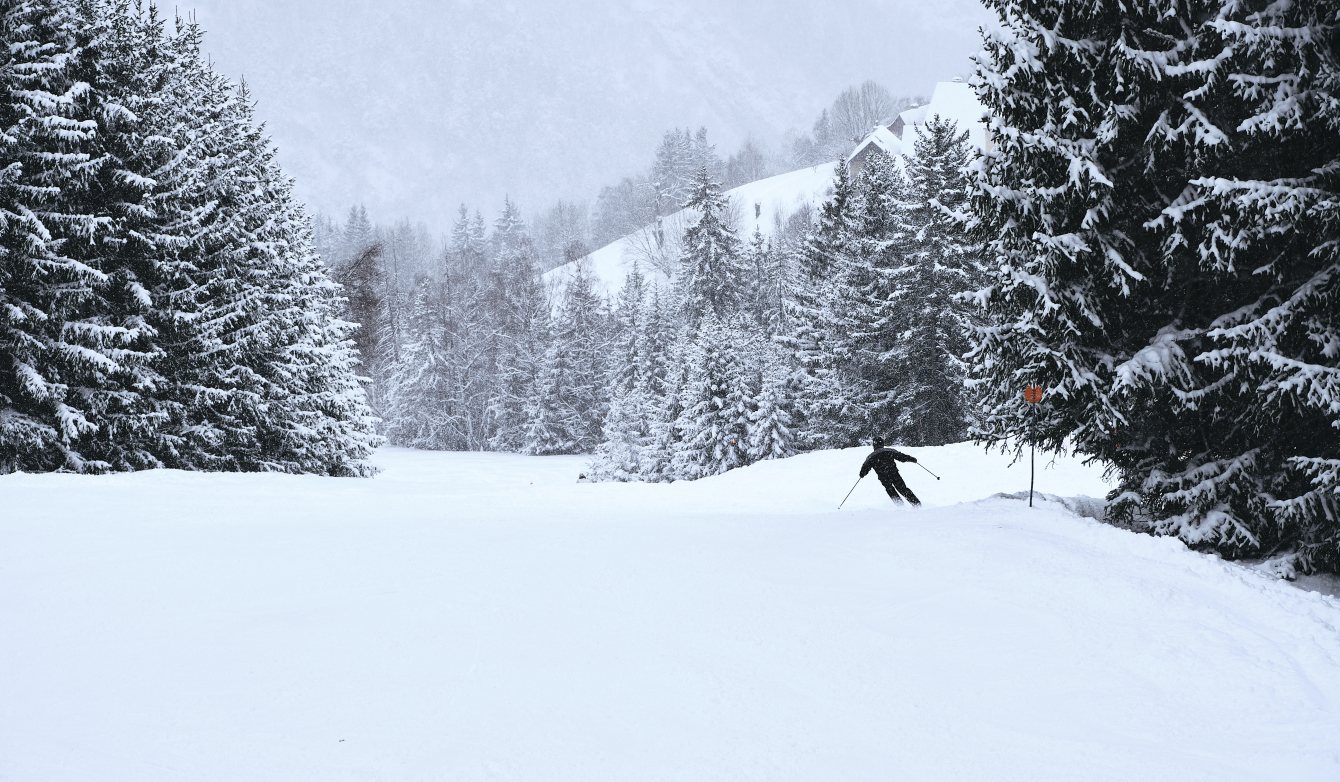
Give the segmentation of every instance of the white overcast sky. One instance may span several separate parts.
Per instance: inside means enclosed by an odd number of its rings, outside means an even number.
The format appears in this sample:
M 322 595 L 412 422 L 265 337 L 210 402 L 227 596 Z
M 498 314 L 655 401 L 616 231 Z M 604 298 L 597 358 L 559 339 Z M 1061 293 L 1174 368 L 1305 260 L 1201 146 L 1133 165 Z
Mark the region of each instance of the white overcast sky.
M 970 73 L 969 57 L 979 49 L 978 27 L 990 17 L 974 0 L 851 0 L 800 2 L 785 0 L 574 0 L 378 0 L 183 0 L 175 8 L 195 15 L 207 30 L 206 50 L 222 72 L 246 78 L 301 197 L 316 209 L 342 216 L 353 203 L 365 203 L 378 222 L 408 217 L 441 232 L 463 200 L 492 218 L 508 193 L 530 214 L 558 198 L 592 199 L 599 187 L 646 166 L 663 131 L 673 126 L 706 126 L 724 155 L 750 134 L 773 145 L 790 129 L 808 129 L 815 115 L 845 87 L 872 77 L 898 94 L 928 94 L 936 81 Z

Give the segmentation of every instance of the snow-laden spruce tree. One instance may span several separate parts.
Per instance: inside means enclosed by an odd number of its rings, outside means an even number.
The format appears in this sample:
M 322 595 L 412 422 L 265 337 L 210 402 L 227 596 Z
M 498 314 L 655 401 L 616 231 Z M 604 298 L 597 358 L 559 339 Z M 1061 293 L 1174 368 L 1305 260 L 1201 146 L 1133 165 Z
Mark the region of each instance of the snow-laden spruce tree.
M 383 243 L 369 238 L 360 241 L 362 247 L 346 263 L 335 270 L 334 277 L 343 289 L 344 302 L 342 316 L 357 326 L 353 341 L 360 360 L 359 367 L 370 403 L 378 411 L 382 405 L 386 377 L 395 354 L 395 330 L 392 316 L 394 292 Z
M 590 269 L 580 263 L 567 282 L 537 383 L 537 391 L 528 407 L 527 426 L 523 452 L 540 455 L 590 453 L 600 441 L 602 423 L 609 397 L 606 385 L 607 320 L 603 304 L 594 287 Z
M 601 440 L 595 451 L 588 475 L 594 480 L 605 481 L 645 481 L 653 470 L 651 465 L 655 461 L 648 452 L 653 443 L 653 424 L 657 409 L 641 384 L 628 388 L 619 388 L 614 391 L 604 420 Z
M 763 235 L 762 230 L 757 227 L 743 253 L 743 265 L 747 271 L 746 280 L 748 284 L 744 305 L 751 322 L 751 328 L 772 338 L 783 333 L 784 315 L 784 300 L 790 287 L 791 277 L 785 255 L 775 245 L 773 240 Z
M 660 286 L 652 286 L 641 343 L 639 375 L 644 385 L 650 428 L 649 446 L 643 451 L 640 463 L 641 479 L 648 481 L 673 481 L 671 462 L 678 438 L 675 422 L 679 414 L 679 390 L 683 384 L 684 366 L 682 358 L 686 346 L 678 335 L 675 314 L 672 310 L 673 296 L 663 295 Z
M 915 233 L 906 250 L 907 265 L 897 281 L 896 297 L 905 320 L 903 329 L 886 360 L 897 383 L 892 401 L 897 417 L 886 431 L 908 445 L 939 445 L 967 440 L 970 402 L 962 357 L 967 352 L 970 312 L 960 296 L 976 289 L 981 284 L 980 254 L 969 229 L 965 208 L 968 195 L 967 167 L 972 157 L 966 130 L 960 134 L 954 122 L 932 117 L 918 133 L 907 169 L 908 203 L 905 220 Z
M 839 290 L 851 251 L 853 209 L 851 184 L 845 166 L 839 165 L 830 199 L 821 206 L 817 225 L 805 242 L 795 263 L 796 269 L 784 305 L 789 331 L 777 339 L 791 355 L 794 376 L 788 382 L 794 398 L 795 431 L 798 447 L 803 450 L 853 445 L 863 432 L 866 424 L 854 400 L 855 390 L 840 374 L 844 359 L 841 353 L 846 336 L 840 319 L 842 295 Z
M 1003 25 L 988 36 L 975 83 L 992 116 L 993 148 L 982 161 L 973 204 L 1000 271 L 978 298 L 991 322 L 977 333 L 971 371 L 986 399 L 985 434 L 998 439 L 1031 431 L 1044 447 L 1070 446 L 1113 464 L 1121 482 L 1109 505 L 1113 518 L 1231 556 L 1277 557 L 1282 571 L 1340 567 L 1340 370 L 1340 277 L 1337 209 L 1340 174 L 1340 92 L 1336 89 L 1340 26 L 1333 3 L 1156 2 L 1141 4 L 989 1 Z M 1018 396 L 1028 382 L 1047 388 L 1045 403 L 1029 411 Z
M 220 298 L 209 297 L 210 306 L 240 305 L 247 318 L 218 323 L 218 353 L 230 362 L 213 366 L 215 378 L 226 386 L 234 381 L 231 373 L 244 370 L 238 377 L 262 391 L 247 433 L 255 439 L 227 454 L 239 469 L 363 476 L 371 471 L 364 461 L 381 439 L 374 432 L 375 422 L 355 373 L 359 358 L 353 342 L 354 326 L 340 318 L 341 290 L 330 278 L 311 241 L 310 221 L 293 195 L 293 183 L 278 166 L 275 148 L 254 118 L 253 102 L 245 85 L 232 91 L 223 116 L 233 148 L 218 182 L 220 196 L 235 209 L 221 213 L 224 243 L 216 259 L 222 263 Z M 239 274 L 240 285 L 226 277 Z
M 648 295 L 649 287 L 645 276 L 635 261 L 616 298 L 610 326 L 610 346 L 606 367 L 607 386 L 613 394 L 646 386 L 647 359 L 644 350 L 647 340 Z
M 159 168 L 169 151 L 164 141 L 174 128 L 162 122 L 160 89 L 173 78 L 172 61 L 157 45 L 163 38 L 163 26 L 154 11 L 136 12 L 126 0 L 82 4 L 76 19 L 84 49 L 71 73 L 84 84 L 77 102 L 90 111 L 91 159 L 79 168 L 80 187 L 66 187 L 63 194 L 77 211 L 95 217 L 95 229 L 61 241 L 62 252 L 106 276 L 99 296 L 84 300 L 85 313 L 95 317 L 118 365 L 101 376 L 102 387 L 91 381 L 79 392 L 95 409 L 97 428 L 78 440 L 76 447 L 91 466 L 115 470 L 191 466 L 181 431 L 170 424 L 180 412 L 163 393 L 171 366 L 159 340 L 175 314 L 163 295 L 181 266 L 175 237 L 166 234 L 164 217 L 155 209 Z
M 311 247 L 310 227 L 251 112 L 249 96 L 212 72 L 199 55 L 199 28 L 182 22 L 170 36 L 153 8 L 123 0 L 33 1 L 7 5 L 0 15 L 8 47 L 0 69 L 0 132 L 12 162 L 0 179 L 0 233 L 5 255 L 0 280 L 0 469 L 124 470 L 158 466 L 359 474 L 375 440 L 363 393 L 355 384 L 348 325 L 337 319 L 338 293 Z
M 594 453 L 589 474 L 593 479 L 625 481 L 641 479 L 641 453 L 649 447 L 652 407 L 647 393 L 646 362 L 643 351 L 646 340 L 647 296 L 648 286 L 638 264 L 634 263 L 616 299 L 610 325 L 610 345 L 606 361 L 606 386 L 611 396 L 602 426 L 601 440 Z
M 910 280 L 920 273 L 913 253 L 918 240 L 916 226 L 911 222 L 912 194 L 899 162 L 879 154 L 870 159 L 852 184 L 851 214 L 841 243 L 846 251 L 836 258 L 832 287 L 834 300 L 830 316 L 835 380 L 846 403 L 840 420 L 854 436 L 871 432 L 903 441 L 908 407 L 907 393 L 924 367 L 912 358 L 915 347 L 907 341 L 922 304 L 908 294 Z
M 282 282 L 291 296 L 292 308 L 278 311 L 285 327 L 279 360 L 284 369 L 282 376 L 292 408 L 284 410 L 278 461 L 285 471 L 347 477 L 372 475 L 376 471 L 366 460 L 384 439 L 376 433 L 377 420 L 368 404 L 366 393 L 356 375 L 359 361 L 353 341 L 354 326 L 340 318 L 341 289 L 329 276 L 311 241 L 310 221 L 292 192 L 292 182 L 276 167 L 271 170 L 275 192 L 275 222 L 292 264 L 292 276 Z
M 496 382 L 489 411 L 491 436 L 489 445 L 493 450 L 518 451 L 524 445 L 527 425 L 527 407 L 535 392 L 545 351 L 550 306 L 541 282 L 533 245 L 517 207 L 507 198 L 503 213 L 495 225 L 494 240 L 496 251 L 490 276 L 488 307 L 495 325 L 491 332 L 497 339 L 495 360 Z
M 0 471 L 90 470 L 111 467 L 84 457 L 77 442 L 99 430 L 103 410 L 117 392 L 115 376 L 138 359 L 122 327 L 108 322 L 110 276 L 92 256 L 110 225 L 95 212 L 92 177 L 103 160 L 96 128 L 99 99 L 87 80 L 96 65 L 85 22 L 71 4 L 52 0 L 5 3 L 0 14 L 0 140 L 0 386 Z
M 767 340 L 765 335 L 756 335 L 747 349 L 746 359 L 751 365 L 750 405 L 746 459 L 750 463 L 771 459 L 786 458 L 796 453 L 788 382 L 789 370 L 786 353 L 779 346 Z
M 537 455 L 573 454 L 582 452 L 585 430 L 582 419 L 574 408 L 573 368 L 560 340 L 555 338 L 549 342 L 536 386 L 536 393 L 527 407 L 527 429 L 522 453 Z
M 748 366 L 740 348 L 739 331 L 709 317 L 701 322 L 695 338 L 687 342 L 684 357 L 685 378 L 679 394 L 679 412 L 673 425 L 679 434 L 671 455 L 671 475 L 678 480 L 692 480 L 721 473 L 748 463 L 750 416 L 753 411 Z
M 453 398 L 458 385 L 450 352 L 449 337 L 444 320 L 441 286 L 424 277 L 416 284 L 407 320 L 407 333 L 412 335 L 400 352 L 400 358 L 393 366 L 388 378 L 385 412 L 385 434 L 390 442 L 412 448 L 444 450 L 462 445 L 452 421 Z
M 472 216 L 467 206 L 463 204 L 459 207 L 457 218 L 453 224 L 447 251 L 449 261 L 456 273 L 470 276 L 482 274 L 486 263 L 487 233 L 482 215 L 477 212 Z
M 682 254 L 674 276 L 681 318 L 691 329 L 705 318 L 731 319 L 740 308 L 747 285 L 748 271 L 742 260 L 740 243 L 731 221 L 729 202 L 706 169 L 698 171 L 691 195 L 685 207 L 695 211 L 697 219 L 686 229 L 682 245 Z
M 649 293 L 639 353 L 639 375 L 651 397 L 662 398 L 672 395 L 672 378 L 673 354 L 676 338 L 676 323 L 672 309 L 673 298 L 663 293 L 660 285 L 653 285 Z

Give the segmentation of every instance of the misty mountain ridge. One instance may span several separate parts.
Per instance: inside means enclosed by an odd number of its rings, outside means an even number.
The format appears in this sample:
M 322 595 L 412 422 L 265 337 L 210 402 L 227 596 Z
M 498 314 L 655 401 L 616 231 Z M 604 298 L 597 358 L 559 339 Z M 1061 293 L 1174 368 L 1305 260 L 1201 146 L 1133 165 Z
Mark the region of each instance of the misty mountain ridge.
M 329 3 L 200 0 L 195 15 L 208 31 L 207 49 L 221 71 L 246 78 L 301 197 L 315 209 L 335 216 L 362 202 L 377 219 L 411 218 L 443 232 L 462 201 L 492 213 L 508 194 L 529 212 L 561 198 L 591 200 L 601 186 L 644 168 L 662 132 L 673 126 L 706 126 L 723 156 L 752 136 L 768 147 L 779 145 L 788 133 L 807 132 L 816 115 L 843 89 L 872 77 L 897 94 L 914 95 L 936 80 L 967 71 L 984 11 L 971 2 L 898 9 L 870 0 L 849 3 L 842 14 L 812 5 L 783 8 L 759 2 L 716 4 L 698 0 L 672 5 L 643 0 L 611 6 L 588 1 L 561 4 L 404 1 L 374 8 L 347 0 Z M 920 52 L 922 33 L 934 29 L 936 49 Z

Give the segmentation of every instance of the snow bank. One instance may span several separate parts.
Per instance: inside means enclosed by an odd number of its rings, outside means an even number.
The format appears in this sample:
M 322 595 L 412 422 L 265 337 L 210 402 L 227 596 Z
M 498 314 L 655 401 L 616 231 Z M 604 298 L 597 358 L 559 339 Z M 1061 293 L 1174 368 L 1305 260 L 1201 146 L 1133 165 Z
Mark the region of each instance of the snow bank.
M 838 512 L 865 450 L 833 451 L 764 464 L 687 485 L 577 484 L 582 458 L 383 451 L 380 478 L 359 480 L 156 472 L 98 477 L 13 475 L 0 477 L 0 779 L 25 780 L 815 780 L 962 779 L 1023 780 L 1335 780 L 1340 771 L 1340 603 L 1163 541 L 1104 526 L 1046 501 L 1036 508 L 994 494 L 1027 490 L 1027 467 L 965 445 L 913 451 L 942 481 L 909 464 L 906 477 L 928 506 L 894 508 L 868 478 Z M 1064 497 L 1106 492 L 1098 471 L 1061 459 L 1038 474 L 1038 489 Z

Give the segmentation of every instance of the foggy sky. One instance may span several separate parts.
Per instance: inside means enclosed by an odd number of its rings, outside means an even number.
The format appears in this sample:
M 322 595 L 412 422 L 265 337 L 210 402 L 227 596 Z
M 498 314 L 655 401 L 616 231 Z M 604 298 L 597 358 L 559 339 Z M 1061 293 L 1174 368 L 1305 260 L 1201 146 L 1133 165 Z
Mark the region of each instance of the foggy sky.
M 843 88 L 872 77 L 898 94 L 929 94 L 935 81 L 971 72 L 968 57 L 979 48 L 977 29 L 989 16 L 974 0 L 848 0 L 809 3 L 759 0 L 557 0 L 193 0 L 196 16 L 206 29 L 206 51 L 223 73 L 247 80 L 289 174 L 297 178 L 299 196 L 316 209 L 341 217 L 353 203 L 364 203 L 379 223 L 407 217 L 444 231 L 463 200 L 492 218 L 508 193 L 530 214 L 561 197 L 592 200 L 600 186 L 646 167 L 663 132 L 673 126 L 706 126 L 724 157 L 750 135 L 774 146 L 788 130 L 807 130 L 815 117 Z M 175 5 L 188 14 L 192 0 Z

